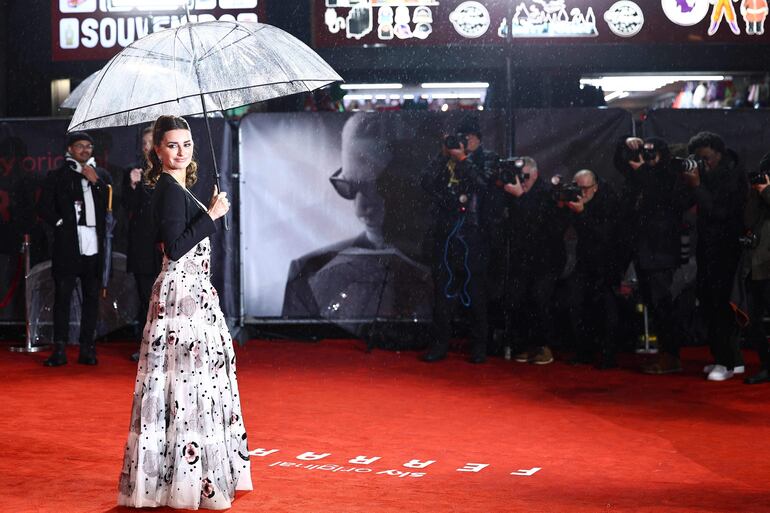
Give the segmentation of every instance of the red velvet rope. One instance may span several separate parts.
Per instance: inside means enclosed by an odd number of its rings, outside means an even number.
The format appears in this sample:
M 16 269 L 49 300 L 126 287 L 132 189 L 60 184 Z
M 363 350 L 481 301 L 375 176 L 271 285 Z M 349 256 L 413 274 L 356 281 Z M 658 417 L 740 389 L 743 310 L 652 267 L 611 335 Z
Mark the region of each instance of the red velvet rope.
M 21 255 L 19 255 L 17 269 L 16 273 L 8 290 L 5 296 L 0 302 L 0 308 L 4 308 L 8 306 L 16 291 L 20 282 L 21 277 L 23 274 L 23 259 Z

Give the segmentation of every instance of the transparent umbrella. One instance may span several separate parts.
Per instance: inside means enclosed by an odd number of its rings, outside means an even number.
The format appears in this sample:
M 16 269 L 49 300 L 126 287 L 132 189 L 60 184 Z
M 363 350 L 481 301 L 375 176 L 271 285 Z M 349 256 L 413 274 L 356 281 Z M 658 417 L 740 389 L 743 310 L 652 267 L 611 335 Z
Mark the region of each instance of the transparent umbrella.
M 129 125 L 152 121 L 163 114 L 180 116 L 202 114 L 206 117 L 211 153 L 215 155 L 207 116 L 208 112 L 225 110 L 284 96 L 311 91 L 342 79 L 327 63 L 305 44 L 281 29 L 257 22 L 212 21 L 199 23 L 188 23 L 177 28 L 156 32 L 134 42 L 112 58 L 98 74 L 79 102 L 69 126 L 69 131 Z M 218 171 L 214 157 L 214 170 L 218 185 Z
M 89 76 L 80 83 L 60 105 L 60 108 L 67 109 L 76 109 L 80 101 L 83 97 L 85 93 L 96 78 L 99 73 L 98 71 Z

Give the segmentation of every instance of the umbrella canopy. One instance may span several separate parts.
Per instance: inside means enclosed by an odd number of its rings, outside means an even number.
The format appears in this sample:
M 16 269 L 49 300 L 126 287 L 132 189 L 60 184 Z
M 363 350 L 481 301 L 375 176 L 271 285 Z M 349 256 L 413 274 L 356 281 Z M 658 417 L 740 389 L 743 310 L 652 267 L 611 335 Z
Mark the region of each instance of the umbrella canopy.
M 127 272 L 126 267 L 127 260 L 125 254 L 114 252 L 112 256 L 113 271 L 107 291 L 107 295 L 99 299 L 99 310 L 95 336 L 100 337 L 132 324 L 136 318 L 139 302 L 133 274 Z M 51 260 L 36 264 L 30 271 L 26 283 L 26 299 L 29 327 L 29 335 L 34 344 L 53 341 L 53 322 L 54 282 L 51 271 Z M 78 337 L 82 303 L 81 287 L 75 287 L 70 305 L 70 318 L 69 341 L 76 342 Z
M 83 80 L 75 89 L 71 91 L 70 95 L 60 104 L 60 108 L 67 109 L 76 109 L 81 99 L 99 74 L 99 70 L 98 72 L 93 73 Z
M 130 125 L 152 121 L 164 114 L 183 116 L 223 110 L 297 93 L 308 92 L 343 79 L 309 47 L 281 29 L 257 22 L 212 21 L 188 24 L 154 33 L 136 41 L 114 56 L 98 74 L 79 102 L 68 131 Z

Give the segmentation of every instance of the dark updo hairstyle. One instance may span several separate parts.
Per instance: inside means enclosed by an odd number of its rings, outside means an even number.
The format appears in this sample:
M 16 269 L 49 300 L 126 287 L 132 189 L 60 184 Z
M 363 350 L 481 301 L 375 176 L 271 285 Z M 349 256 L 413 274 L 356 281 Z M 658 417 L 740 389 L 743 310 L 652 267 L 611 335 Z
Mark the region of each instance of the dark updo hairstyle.
M 179 129 L 190 131 L 190 127 L 185 119 L 170 115 L 161 115 L 155 122 L 152 127 L 153 139 L 153 145 L 148 155 L 149 160 L 146 175 L 147 182 L 151 187 L 155 186 L 163 171 L 162 163 L 154 148 L 160 145 L 166 132 Z M 190 187 L 196 183 L 198 166 L 193 157 L 186 170 L 186 186 Z

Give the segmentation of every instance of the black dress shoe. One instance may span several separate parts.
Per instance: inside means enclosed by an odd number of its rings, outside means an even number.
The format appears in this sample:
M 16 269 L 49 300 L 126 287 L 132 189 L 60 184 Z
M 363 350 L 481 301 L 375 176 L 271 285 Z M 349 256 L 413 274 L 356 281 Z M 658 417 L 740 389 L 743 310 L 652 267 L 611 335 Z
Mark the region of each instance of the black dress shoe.
M 54 351 L 49 358 L 44 361 L 44 366 L 51 367 L 61 366 L 66 364 L 67 360 L 65 350 L 65 343 L 54 343 Z
M 752 376 L 745 378 L 744 383 L 749 384 L 757 384 L 765 382 L 770 382 L 770 371 L 767 369 L 762 369 L 756 374 Z
M 78 358 L 78 363 L 80 364 L 94 366 L 98 364 L 95 354 L 80 354 Z
M 96 353 L 95 346 L 93 343 L 86 345 L 81 344 L 78 361 L 79 364 L 88 365 L 92 366 L 97 365 Z
M 420 356 L 420 360 L 430 363 L 440 361 L 446 358 L 448 352 L 437 350 L 430 350 Z
M 44 365 L 48 367 L 52 367 L 61 366 L 67 364 L 66 356 L 64 352 L 58 353 L 60 352 L 55 351 L 49 358 L 44 361 Z

